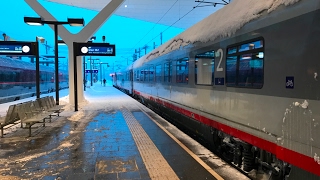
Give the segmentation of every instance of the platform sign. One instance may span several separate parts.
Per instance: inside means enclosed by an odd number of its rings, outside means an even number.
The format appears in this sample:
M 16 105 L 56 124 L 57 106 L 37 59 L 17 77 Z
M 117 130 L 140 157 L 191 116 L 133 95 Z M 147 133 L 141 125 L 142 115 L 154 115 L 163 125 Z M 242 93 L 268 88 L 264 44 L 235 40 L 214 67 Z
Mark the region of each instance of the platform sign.
M 115 56 L 116 51 L 115 49 L 115 45 L 112 45 L 108 43 L 77 43 L 77 45 L 76 49 L 77 55 L 82 56 Z
M 15 41 L 0 41 L 0 55 L 11 56 L 35 56 L 36 60 L 35 68 L 36 70 L 36 94 L 37 98 L 40 98 L 40 74 L 39 55 L 38 42 L 33 42 Z
M 73 52 L 74 58 L 73 56 L 74 70 L 73 68 L 74 76 L 74 87 L 77 87 L 78 82 L 77 75 L 77 56 L 115 56 L 116 54 L 116 52 L 115 45 L 114 45 L 107 43 L 83 43 L 73 42 Z M 78 111 L 78 95 L 77 88 L 74 88 L 74 97 L 75 111 Z M 94 73 L 98 73 L 98 70 L 89 71 L 85 70 L 86 73 L 90 72 Z
M 11 41 L 0 41 L 0 55 L 7 55 L 24 56 L 32 56 L 36 55 L 36 47 L 34 42 L 29 42 Z

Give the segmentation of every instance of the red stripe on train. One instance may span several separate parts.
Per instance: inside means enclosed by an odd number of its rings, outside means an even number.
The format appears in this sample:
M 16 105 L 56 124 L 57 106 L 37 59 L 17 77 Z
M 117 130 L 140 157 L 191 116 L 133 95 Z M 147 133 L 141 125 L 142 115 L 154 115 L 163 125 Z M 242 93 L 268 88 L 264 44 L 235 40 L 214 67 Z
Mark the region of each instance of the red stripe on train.
M 314 159 L 310 157 L 291 150 L 280 146 L 274 143 L 252 135 L 245 132 L 223 124 L 216 121 L 182 108 L 170 103 L 140 92 L 134 91 L 135 93 L 144 97 L 144 98 L 149 99 L 168 108 L 172 109 L 184 115 L 192 118 L 202 123 L 215 128 L 240 139 L 244 141 L 276 155 L 277 158 L 282 160 L 314 174 L 320 176 L 320 169 L 319 171 L 320 165 Z

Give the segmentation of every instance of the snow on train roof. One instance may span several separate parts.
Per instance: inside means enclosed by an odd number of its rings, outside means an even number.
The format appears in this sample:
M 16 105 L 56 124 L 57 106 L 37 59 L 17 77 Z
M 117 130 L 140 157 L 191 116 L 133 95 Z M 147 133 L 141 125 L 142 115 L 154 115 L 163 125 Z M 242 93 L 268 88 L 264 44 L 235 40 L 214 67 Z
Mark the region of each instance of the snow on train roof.
M 17 68 L 23 69 L 34 70 L 36 69 L 36 65 L 35 63 L 31 63 L 20 60 L 18 60 L 6 57 L 0 57 L 0 66 L 4 67 Z M 52 67 L 44 66 L 40 66 L 40 71 L 46 71 L 53 72 L 54 70 L 54 68 Z
M 278 7 L 282 5 L 288 6 L 303 0 L 234 0 L 229 4 L 212 14 L 195 25 L 191 27 L 182 33 L 178 35 L 161 46 L 155 49 L 148 54 L 142 57 L 133 63 L 133 68 L 138 67 L 147 62 L 157 57 L 185 46 L 197 42 L 204 42 L 213 41 L 220 37 L 220 38 L 227 37 L 232 35 L 247 23 L 261 16 L 261 12 L 265 11 L 269 13 L 273 11 Z

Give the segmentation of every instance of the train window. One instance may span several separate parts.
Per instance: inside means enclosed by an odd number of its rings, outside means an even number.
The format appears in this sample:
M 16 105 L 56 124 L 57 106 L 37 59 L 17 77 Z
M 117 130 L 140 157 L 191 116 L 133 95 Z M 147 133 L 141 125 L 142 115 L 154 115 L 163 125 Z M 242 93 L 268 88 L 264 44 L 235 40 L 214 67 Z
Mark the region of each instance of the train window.
M 215 69 L 214 63 L 214 59 L 215 53 L 213 50 L 200 54 L 196 55 L 195 62 L 195 83 L 201 85 L 213 85 L 214 81 L 214 67 Z
M 261 56 L 264 52 L 258 52 L 260 53 L 255 53 L 243 55 L 240 57 L 239 76 L 239 81 L 238 86 L 246 86 L 257 88 L 261 88 L 263 83 L 263 57 Z
M 161 76 L 162 72 L 161 74 L 162 65 L 157 65 L 155 68 L 155 76 L 156 74 L 155 81 L 157 82 L 161 82 L 161 80 L 162 74 Z
M 144 70 L 140 70 L 140 79 L 139 77 L 140 81 L 144 81 Z
M 227 64 L 226 62 L 226 82 L 227 86 L 236 86 L 237 69 L 237 56 L 228 56 L 226 60 Z
M 258 40 L 260 41 L 256 41 L 249 43 L 244 44 L 239 46 L 239 52 L 242 52 L 255 49 L 261 48 L 263 47 L 263 43 L 262 40 Z M 229 55 L 229 52 L 228 53 Z
M 133 71 L 131 69 L 129 72 L 129 81 L 133 81 Z
M 226 86 L 237 87 L 260 88 L 263 86 L 264 70 L 264 59 L 263 40 L 260 40 L 249 43 L 242 44 L 238 46 L 238 52 L 232 53 L 227 52 L 226 65 Z M 234 48 L 228 48 L 228 51 L 232 49 Z
M 166 63 L 165 62 L 164 71 L 164 82 L 171 82 L 172 72 L 172 63 L 170 62 Z
M 154 66 L 150 67 L 149 74 L 149 81 L 152 82 L 154 81 L 154 67 L 152 67 Z
M 123 86 L 124 78 L 122 74 L 123 73 L 117 73 L 116 75 L 116 79 L 121 82 L 121 86 Z
M 135 70 L 135 81 L 139 81 L 140 77 L 139 74 L 140 76 L 139 71 L 138 69 L 136 72 Z
M 149 81 L 149 70 L 147 69 L 145 69 L 143 75 L 144 73 L 144 81 L 147 81 L 145 82 Z
M 228 54 L 233 54 L 237 52 L 237 47 L 230 47 L 232 48 L 228 48 Z
M 189 65 L 188 61 L 189 63 L 189 58 L 182 58 L 184 59 L 180 59 L 176 61 L 176 82 L 179 83 L 188 83 L 189 68 L 188 63 Z

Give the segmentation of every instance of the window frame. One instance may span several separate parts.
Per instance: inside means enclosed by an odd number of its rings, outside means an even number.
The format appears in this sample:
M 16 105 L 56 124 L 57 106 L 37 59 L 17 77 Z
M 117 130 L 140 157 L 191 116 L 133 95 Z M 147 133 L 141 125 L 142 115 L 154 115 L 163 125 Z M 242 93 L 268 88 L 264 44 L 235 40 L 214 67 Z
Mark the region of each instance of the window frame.
M 189 61 L 189 57 L 183 57 L 185 58 L 181 58 L 177 59 L 175 64 L 176 66 L 176 83 L 179 84 L 188 84 L 189 82 L 189 70 L 190 72 L 189 68 L 190 64 Z M 186 63 L 186 69 L 184 69 L 188 72 L 185 74 L 185 76 L 187 79 L 187 80 L 179 82 L 178 80 L 179 74 L 178 65 L 178 61 L 185 61 Z
M 165 83 L 172 83 L 172 63 L 173 62 L 169 61 L 165 63 L 164 64 L 164 69 L 163 78 L 164 76 L 163 81 Z M 168 75 L 166 75 L 166 70 L 168 70 Z M 165 65 L 169 64 L 168 65 L 168 66 Z
M 154 74 L 155 70 L 155 67 L 154 66 L 150 66 L 149 69 L 149 74 L 148 79 L 149 77 L 149 82 L 154 82 L 155 80 L 155 72 Z
M 207 50 L 201 53 L 199 53 L 195 55 L 194 68 L 194 76 L 195 80 L 194 78 L 195 85 L 206 86 L 213 86 L 214 84 L 215 78 L 214 80 L 215 74 L 214 75 L 215 71 L 215 67 L 216 69 L 215 62 L 215 56 L 216 50 L 213 50 L 213 48 L 211 50 Z M 198 64 L 197 66 L 198 61 L 197 60 L 199 57 L 196 56 L 202 54 L 209 52 L 212 52 L 213 51 L 214 55 L 212 59 L 211 58 L 211 62 L 214 62 L 213 67 L 213 71 L 211 73 L 211 84 L 199 84 L 198 81 Z
M 227 46 L 225 56 L 226 54 L 225 63 L 225 79 L 226 79 L 225 83 L 227 87 L 243 88 L 254 89 L 262 89 L 264 85 L 264 81 L 265 55 L 265 40 L 262 36 L 258 38 L 252 39 L 238 43 L 231 45 Z M 249 54 L 253 54 L 257 53 L 258 54 L 262 52 L 263 53 L 262 64 L 262 79 L 261 86 L 258 87 L 253 85 L 254 82 L 251 82 L 252 86 L 240 86 L 239 83 L 239 77 L 240 77 L 239 73 L 241 58 L 241 56 Z M 235 81 L 234 86 L 229 84 L 231 83 L 229 82 L 228 81 L 228 70 L 227 72 L 228 65 L 228 57 L 232 57 L 233 56 L 237 57 L 236 58 Z M 242 50 L 240 51 L 241 46 L 252 43 L 256 42 L 258 41 L 262 41 L 261 46 L 257 48 L 246 50 Z M 236 48 L 236 52 L 232 53 L 229 53 L 229 49 L 233 49 Z M 254 58 L 253 60 L 251 59 L 250 61 L 254 61 Z
M 155 66 L 155 82 L 162 82 L 162 76 L 163 78 L 162 69 L 162 64 L 159 64 Z M 160 71 L 158 74 L 157 67 L 160 67 Z M 157 75 L 160 74 L 159 76 Z

